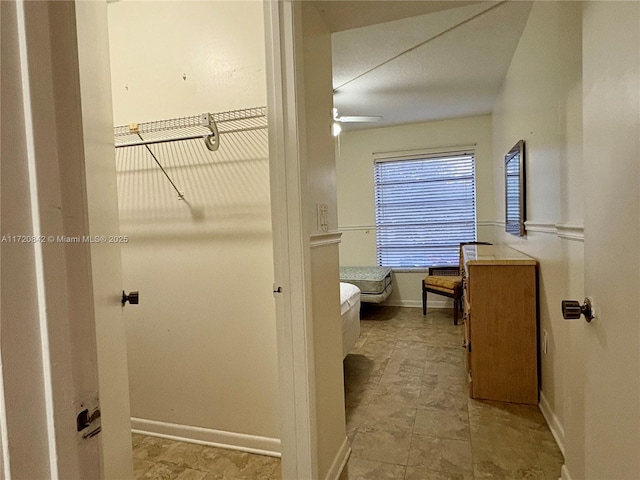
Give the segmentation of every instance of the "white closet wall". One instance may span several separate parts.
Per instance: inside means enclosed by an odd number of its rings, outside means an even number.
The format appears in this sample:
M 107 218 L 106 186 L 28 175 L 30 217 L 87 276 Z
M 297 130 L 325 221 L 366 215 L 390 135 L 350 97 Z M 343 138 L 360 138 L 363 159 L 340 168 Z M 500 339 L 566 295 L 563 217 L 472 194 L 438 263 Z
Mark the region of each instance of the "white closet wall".
M 273 280 L 271 218 L 269 199 L 269 175 L 265 133 L 252 135 L 247 145 L 242 141 L 226 142 L 223 134 L 216 166 L 186 161 L 169 162 L 169 172 L 185 195 L 186 203 L 180 200 L 160 172 L 144 163 L 119 173 L 121 233 L 131 238 L 122 248 L 124 288 L 140 291 L 140 305 L 124 307 L 127 326 L 132 418 L 134 428 L 277 453 L 279 446 L 278 390 L 275 309 L 271 289 Z M 266 90 L 262 1 L 163 2 L 123 1 L 109 4 L 109 20 L 115 124 L 119 125 L 266 105 Z

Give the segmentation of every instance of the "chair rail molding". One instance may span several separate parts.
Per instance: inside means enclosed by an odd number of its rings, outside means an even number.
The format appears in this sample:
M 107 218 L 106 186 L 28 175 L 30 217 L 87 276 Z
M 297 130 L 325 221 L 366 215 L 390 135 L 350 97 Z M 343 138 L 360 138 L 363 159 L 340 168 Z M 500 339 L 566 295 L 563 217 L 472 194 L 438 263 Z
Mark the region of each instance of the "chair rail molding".
M 313 233 L 310 237 L 310 247 L 315 248 L 329 245 L 334 244 L 339 244 L 341 241 L 342 232 L 336 231 L 331 231 L 329 232 Z
M 531 221 L 525 221 L 525 228 L 527 232 L 534 232 L 555 235 L 562 239 L 580 242 L 584 242 L 584 226 L 580 224 L 558 223 L 553 222 Z M 504 222 L 495 221 L 490 223 L 499 228 L 504 227 Z
M 338 227 L 339 232 L 352 231 L 371 230 L 375 230 L 377 227 L 374 225 L 343 225 Z
M 561 238 L 569 240 L 584 242 L 584 226 L 576 224 L 556 224 L 557 235 Z
M 525 228 L 527 232 L 537 232 L 542 233 L 557 234 L 556 226 L 555 222 L 543 222 L 529 221 L 525 221 Z

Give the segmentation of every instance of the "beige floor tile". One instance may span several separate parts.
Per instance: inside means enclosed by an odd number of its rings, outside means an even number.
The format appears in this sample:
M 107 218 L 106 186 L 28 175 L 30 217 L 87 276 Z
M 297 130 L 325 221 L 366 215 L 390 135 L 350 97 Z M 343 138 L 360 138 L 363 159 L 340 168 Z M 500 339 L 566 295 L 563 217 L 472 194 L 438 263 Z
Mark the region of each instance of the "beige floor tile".
M 564 463 L 564 458 L 559 450 L 547 447 L 547 448 L 537 450 L 538 461 L 539 465 L 545 477 L 551 479 L 556 480 L 561 477 L 561 470 Z
M 202 480 L 206 477 L 207 473 L 202 471 L 194 470 L 187 468 L 181 474 L 176 477 L 176 480 Z
M 396 406 L 400 405 L 413 406 L 417 405 L 420 396 L 422 385 L 422 375 L 406 375 L 408 376 L 383 377 L 371 397 L 371 403 L 384 404 L 391 403 Z
M 413 433 L 417 435 L 436 437 L 445 439 L 464 440 L 468 441 L 470 438 L 470 433 L 468 413 L 464 411 L 442 411 L 441 409 L 427 408 L 418 408 Z
M 423 387 L 420 393 L 418 405 L 420 407 L 436 408 L 446 411 L 467 411 L 467 394 L 458 386 L 442 382 L 438 382 L 435 386 Z
M 464 349 L 458 347 L 454 348 L 448 347 L 438 347 L 428 346 L 425 350 L 425 360 L 431 363 L 441 364 L 443 363 L 462 367 L 464 363 Z M 442 366 L 438 366 L 437 368 Z
M 185 467 L 173 464 L 169 464 L 158 461 L 156 461 L 152 467 L 148 470 L 139 478 L 143 479 L 164 480 L 172 480 L 177 478 L 180 474 L 184 472 Z
M 504 444 L 493 441 L 478 441 L 474 439 L 472 434 L 474 472 L 476 478 L 501 478 L 518 480 L 523 479 L 544 479 L 544 474 L 539 464 L 535 446 L 527 444 L 518 444 L 514 443 Z
M 144 478 L 143 477 L 155 464 L 155 462 L 150 460 L 139 459 L 134 456 L 133 459 L 133 471 L 134 479 Z
M 412 437 L 411 432 L 404 429 L 399 429 L 387 426 L 388 427 L 376 429 L 360 427 L 352 443 L 352 457 L 361 459 L 378 461 L 406 466 Z
M 378 431 L 384 429 L 395 430 L 399 430 L 411 435 L 413 431 L 416 417 L 417 408 L 411 405 L 390 402 L 372 402 L 366 409 L 361 419 L 359 430 L 362 432 L 369 432 Z
M 340 478 L 340 480 L 396 480 L 405 478 L 405 466 L 362 459 L 351 457 L 345 470 L 345 475 Z
M 202 461 L 205 466 L 199 470 L 207 471 L 212 478 L 221 479 L 245 479 L 268 480 L 280 478 L 280 460 L 277 458 L 264 456 L 229 450 L 212 448 L 203 450 L 202 455 Z
M 453 326 L 451 310 L 430 310 L 425 318 L 420 309 L 363 305 L 360 338 L 344 362 L 346 431 L 353 452 L 341 480 L 429 480 L 532 479 L 557 480 L 564 460 L 538 406 L 533 406 L 473 400 L 468 397 L 468 384 L 464 365 L 465 351 L 462 346 L 462 326 Z M 216 480 L 275 480 L 281 478 L 280 459 L 134 434 L 131 439 L 134 449 L 134 470 L 136 479 Z
M 418 435 L 413 435 L 408 463 L 408 466 L 415 467 L 419 467 L 430 470 L 457 475 L 470 475 L 473 471 L 471 444 L 469 440 L 454 440 Z
M 157 437 L 146 436 L 141 440 L 139 441 L 133 450 L 133 457 L 139 459 L 144 459 L 151 460 L 156 459 L 164 453 L 175 443 L 168 439 Z
M 145 436 L 141 434 L 136 433 L 132 433 L 132 444 L 133 448 L 137 447 L 138 445 L 142 443 L 145 438 Z
M 186 468 L 199 470 L 207 468 L 207 463 L 203 461 L 203 452 L 207 447 L 197 444 L 181 442 L 175 442 L 171 445 L 158 456 L 159 460 L 167 463 L 171 463 L 184 466 Z
M 498 446 L 525 448 L 531 449 L 535 446 L 530 431 L 520 425 L 517 418 L 513 419 L 507 419 L 496 417 L 476 417 L 469 415 L 470 430 L 472 441 L 477 442 L 492 443 Z
M 437 471 L 418 467 L 407 467 L 404 480 L 474 480 L 474 477 L 472 473 L 457 473 Z

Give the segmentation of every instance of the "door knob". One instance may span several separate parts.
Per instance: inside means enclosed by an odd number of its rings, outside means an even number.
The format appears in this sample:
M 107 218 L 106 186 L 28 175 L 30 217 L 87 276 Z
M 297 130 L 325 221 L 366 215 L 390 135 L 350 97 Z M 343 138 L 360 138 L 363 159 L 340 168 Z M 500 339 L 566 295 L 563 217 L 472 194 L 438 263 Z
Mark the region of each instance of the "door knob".
M 124 306 L 127 301 L 131 304 L 136 304 L 136 306 L 139 302 L 139 292 L 137 291 L 132 291 L 127 295 L 124 290 L 122 293 L 122 305 Z
M 591 302 L 589 298 L 585 298 L 584 302 L 581 306 L 578 301 L 572 300 L 562 300 L 562 308 L 563 318 L 568 320 L 572 320 L 579 319 L 581 315 L 584 315 L 587 322 L 591 322 L 594 318 L 594 314 Z

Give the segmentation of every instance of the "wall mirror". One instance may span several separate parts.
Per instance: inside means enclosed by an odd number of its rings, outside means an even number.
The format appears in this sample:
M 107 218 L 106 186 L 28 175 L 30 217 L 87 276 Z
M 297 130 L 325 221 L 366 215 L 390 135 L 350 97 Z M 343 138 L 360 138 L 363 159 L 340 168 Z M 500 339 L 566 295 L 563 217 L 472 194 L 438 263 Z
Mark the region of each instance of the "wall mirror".
M 506 216 L 505 221 L 505 228 L 506 232 L 517 236 L 525 236 L 525 230 L 525 160 L 524 141 L 522 140 L 513 146 L 505 156 L 505 212 Z

